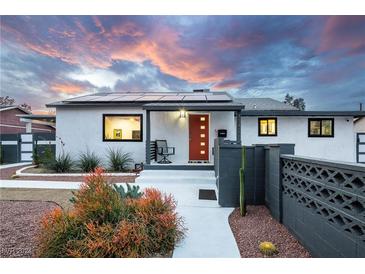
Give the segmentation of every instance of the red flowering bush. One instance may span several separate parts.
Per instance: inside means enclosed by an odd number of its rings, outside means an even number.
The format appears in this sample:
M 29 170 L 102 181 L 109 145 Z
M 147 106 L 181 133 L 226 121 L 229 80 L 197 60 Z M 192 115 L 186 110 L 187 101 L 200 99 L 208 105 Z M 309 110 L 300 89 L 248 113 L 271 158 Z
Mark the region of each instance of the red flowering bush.
M 72 200 L 74 207 L 69 212 L 57 209 L 44 216 L 41 222 L 41 230 L 38 237 L 38 249 L 35 256 L 40 257 L 145 257 L 165 256 L 169 254 L 184 235 L 182 220 L 176 213 L 176 203 L 171 195 L 165 195 L 155 189 L 146 189 L 141 197 L 136 199 L 122 198 L 119 194 L 107 181 L 102 169 L 97 168 L 94 173 L 88 176 L 79 191 L 75 192 Z

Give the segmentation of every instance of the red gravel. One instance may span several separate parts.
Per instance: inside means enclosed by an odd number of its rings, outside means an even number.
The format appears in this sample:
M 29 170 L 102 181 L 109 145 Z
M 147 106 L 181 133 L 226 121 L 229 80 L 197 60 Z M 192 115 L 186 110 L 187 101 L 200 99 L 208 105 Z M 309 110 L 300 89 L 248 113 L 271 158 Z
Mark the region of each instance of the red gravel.
M 0 169 L 0 179 L 6 180 L 7 179 L 11 179 L 11 176 L 18 170 L 24 167 L 27 167 L 25 166 L 18 166 L 16 167 L 12 167 L 8 168 Z
M 0 257 L 32 257 L 35 247 L 36 236 L 39 230 L 39 222 L 44 214 L 48 211 L 58 207 L 58 205 L 52 202 L 30 201 L 0 201 L 0 211 L 1 215 L 0 220 Z
M 309 253 L 284 226 L 271 217 L 268 209 L 264 206 L 247 206 L 247 214 L 245 217 L 241 217 L 239 213 L 239 209 L 234 210 L 229 217 L 229 222 L 240 251 L 241 257 L 246 258 L 252 258 L 265 257 L 259 250 L 259 244 L 264 241 L 268 241 L 274 243 L 279 253 L 271 257 L 288 258 L 309 258 L 310 254 Z

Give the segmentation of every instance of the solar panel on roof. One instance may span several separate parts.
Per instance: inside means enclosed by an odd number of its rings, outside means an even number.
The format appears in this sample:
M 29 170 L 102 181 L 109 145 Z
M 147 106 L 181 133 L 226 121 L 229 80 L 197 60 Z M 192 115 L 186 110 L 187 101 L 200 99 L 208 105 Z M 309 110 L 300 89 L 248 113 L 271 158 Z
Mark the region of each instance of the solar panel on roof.
M 143 96 L 141 95 L 123 95 L 125 96 L 121 96 L 113 100 L 115 102 L 132 102 Z
M 90 101 L 90 100 L 103 97 L 104 96 L 88 95 L 86 96 L 78 97 L 65 100 L 66 101 L 72 101 L 76 102 L 81 101 L 79 102 L 84 101 Z
M 167 95 L 169 96 L 164 96 L 158 101 L 179 101 L 183 100 L 184 96 L 182 95 Z
M 161 98 L 163 97 L 161 96 L 150 95 L 147 95 L 143 96 L 137 99 L 136 101 L 156 101 L 160 99 Z
M 221 94 L 217 95 L 207 95 L 207 101 L 231 101 L 231 98 L 229 96 Z
M 185 96 L 183 99 L 183 101 L 203 101 L 205 102 L 206 100 L 206 96 L 204 95 L 195 96 L 197 95 L 191 96 L 190 94 L 189 96 Z

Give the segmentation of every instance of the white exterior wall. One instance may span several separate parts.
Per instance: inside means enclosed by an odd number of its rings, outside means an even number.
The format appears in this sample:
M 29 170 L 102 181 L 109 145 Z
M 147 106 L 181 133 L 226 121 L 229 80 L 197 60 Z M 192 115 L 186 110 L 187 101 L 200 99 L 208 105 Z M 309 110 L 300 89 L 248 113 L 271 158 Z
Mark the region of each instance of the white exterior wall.
M 209 158 L 210 162 L 213 162 L 212 148 L 214 145 L 214 141 L 217 129 L 227 129 L 227 139 L 236 140 L 236 131 L 234 119 L 234 112 L 227 112 L 223 111 L 217 112 L 188 112 L 186 118 L 180 118 L 180 113 L 176 111 L 177 112 L 151 112 L 151 140 L 162 139 L 166 139 L 169 147 L 175 147 L 175 155 L 169 156 L 169 160 L 176 164 L 184 164 L 188 163 L 189 157 L 189 119 L 188 117 L 189 113 L 206 114 L 210 114 L 209 123 L 209 131 L 210 136 L 209 141 Z
M 354 122 L 354 129 L 355 133 L 365 133 L 365 117 L 360 118 L 355 124 Z
M 295 154 L 297 155 L 321 158 L 334 160 L 355 162 L 355 148 L 353 130 L 353 117 L 335 117 L 334 137 L 332 138 L 308 137 L 308 117 L 277 117 L 277 123 L 278 135 L 271 137 L 262 137 L 258 136 L 258 117 L 242 117 L 241 132 L 243 145 L 278 143 L 295 143 Z
M 120 148 L 125 152 L 130 152 L 135 162 L 145 162 L 145 145 L 146 133 L 145 112 L 141 108 L 99 107 L 68 108 L 57 108 L 56 137 L 57 135 L 56 150 L 58 155 L 62 150 L 62 146 L 59 139 L 60 138 L 65 145 L 63 148 L 65 152 L 69 152 L 74 159 L 76 160 L 80 153 L 89 149 L 89 151 L 94 152 L 99 156 L 106 160 L 105 156 L 109 147 L 112 148 Z M 103 114 L 143 114 L 143 142 L 103 142 Z
M 145 111 L 140 108 L 130 108 L 106 107 L 57 108 L 56 139 L 56 150 L 58 155 L 62 150 L 61 139 L 64 144 L 63 150 L 71 155 L 76 160 L 80 152 L 88 150 L 96 153 L 105 160 L 108 147 L 115 148 L 121 148 L 125 152 L 130 152 L 135 162 L 145 162 L 146 119 Z M 180 112 L 154 112 L 150 112 L 151 122 L 151 141 L 157 139 L 167 139 L 168 145 L 176 148 L 176 155 L 168 158 L 176 164 L 187 164 L 189 155 L 188 138 L 188 112 L 186 118 L 180 118 Z M 143 142 L 103 142 L 103 114 L 143 114 Z M 232 112 L 210 112 L 210 137 L 209 141 L 210 161 L 213 162 L 212 151 L 217 129 L 228 129 L 228 139 L 236 140 L 236 131 L 234 119 L 234 113 Z M 189 112 L 192 113 L 209 113 L 207 112 Z

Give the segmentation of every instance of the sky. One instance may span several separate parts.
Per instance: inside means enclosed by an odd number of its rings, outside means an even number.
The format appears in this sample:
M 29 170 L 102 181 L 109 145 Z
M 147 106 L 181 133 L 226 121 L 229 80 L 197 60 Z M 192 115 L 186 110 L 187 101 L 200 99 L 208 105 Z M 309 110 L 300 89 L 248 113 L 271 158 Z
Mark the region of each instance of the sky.
M 236 97 L 269 97 L 282 101 L 286 93 L 305 99 L 308 110 L 357 110 L 361 101 L 365 104 L 365 16 L 0 16 L 0 88 L 1 96 L 12 96 L 19 104 L 27 102 L 35 112 L 46 111 L 45 104 L 76 96 L 97 92 L 150 91 L 191 91 L 197 88 L 208 88 L 213 91 L 226 91 Z

